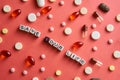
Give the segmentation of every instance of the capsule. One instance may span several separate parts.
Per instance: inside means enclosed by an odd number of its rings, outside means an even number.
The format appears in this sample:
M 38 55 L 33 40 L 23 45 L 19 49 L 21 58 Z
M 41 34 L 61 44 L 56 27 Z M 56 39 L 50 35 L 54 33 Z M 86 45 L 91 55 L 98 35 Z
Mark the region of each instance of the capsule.
M 83 46 L 84 43 L 79 41 L 77 42 L 75 42 L 72 46 L 72 50 L 75 51 L 79 49 L 79 48 Z
M 11 17 L 16 17 L 20 15 L 21 13 L 21 9 L 17 9 L 15 10 L 11 13 Z
M 42 15 L 45 14 L 46 14 L 51 11 L 52 7 L 50 6 L 46 6 L 48 7 L 44 7 L 40 12 Z
M 0 53 L 0 58 L 3 59 L 7 58 L 11 56 L 11 52 L 7 50 L 2 50 Z
M 75 12 L 71 14 L 69 18 L 71 21 L 75 20 L 79 15 L 81 13 L 77 12 Z
M 95 11 L 93 14 L 93 16 L 95 19 L 96 17 L 98 21 L 101 22 L 103 21 L 103 19 L 99 14 L 99 13 Z
M 82 36 L 84 39 L 87 35 L 88 27 L 85 25 L 84 24 L 81 30 L 82 30 Z
M 25 61 L 26 66 L 31 66 L 35 65 L 35 60 L 32 56 L 28 56 Z
M 94 58 L 91 58 L 91 63 L 97 65 L 98 66 L 102 66 L 104 64 L 98 60 Z

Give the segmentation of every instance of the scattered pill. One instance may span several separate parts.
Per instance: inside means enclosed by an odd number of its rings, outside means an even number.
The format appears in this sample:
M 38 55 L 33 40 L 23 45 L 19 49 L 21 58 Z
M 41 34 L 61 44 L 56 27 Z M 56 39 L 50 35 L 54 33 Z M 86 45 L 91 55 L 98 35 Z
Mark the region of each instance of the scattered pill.
M 4 5 L 3 7 L 3 11 L 6 13 L 10 12 L 11 10 L 11 9 L 10 5 Z
M 48 78 L 45 79 L 47 80 L 56 80 L 52 77 L 48 77 Z
M 59 3 L 60 6 L 63 6 L 65 4 L 63 0 L 61 0 Z
M 100 22 L 102 22 L 104 20 L 101 15 L 97 12 L 95 11 L 93 14 L 94 19 L 95 18 Z
M 81 78 L 77 76 L 78 77 L 74 77 L 74 80 L 81 80 Z
M 52 7 L 51 6 L 48 6 L 44 7 L 42 10 L 41 8 L 40 14 L 44 15 L 45 14 L 46 14 L 52 10 Z
M 112 38 L 111 40 L 110 38 L 108 41 L 108 44 L 112 44 L 113 42 Z
M 24 76 L 28 74 L 28 71 L 27 70 L 23 70 L 22 75 L 24 75 Z
M 28 21 L 31 22 L 35 22 L 37 19 L 35 14 L 33 13 L 29 13 L 27 19 L 28 17 Z
M 98 26 L 96 24 L 92 24 L 91 27 L 93 29 L 94 29 Z
M 92 68 L 90 67 L 86 67 L 85 70 L 85 74 L 90 75 L 88 74 L 92 74 Z
M 108 69 L 111 71 L 114 71 L 115 70 L 115 66 L 114 65 L 110 65 Z
M 85 38 L 87 36 L 88 30 L 88 26 L 84 25 L 83 25 L 81 29 L 82 34 L 82 38 Z
M 79 15 L 80 14 L 78 10 L 77 12 L 73 12 L 69 17 L 69 20 L 72 21 L 76 19 Z
M 38 17 L 41 15 L 40 12 L 37 12 L 36 15 Z
M 27 2 L 29 0 L 22 0 L 22 2 Z
M 62 22 L 61 25 L 63 27 L 67 26 L 66 25 L 66 22 Z
M 56 2 L 56 0 L 49 0 L 49 2 L 54 3 L 52 2 Z
M 74 4 L 77 6 L 80 6 L 78 5 L 82 4 L 82 0 L 74 0 Z
M 23 44 L 21 42 L 17 42 L 16 44 L 15 42 L 15 49 L 17 50 L 21 50 L 23 48 Z
M 50 19 L 54 18 L 53 17 L 53 15 L 52 14 L 48 14 L 47 18 Z
M 57 75 L 55 76 L 60 76 L 62 74 L 61 70 L 56 70 L 55 74 Z
M 80 9 L 80 14 L 84 15 L 87 14 L 88 10 L 87 12 L 87 8 L 83 7 Z
M 107 12 L 111 9 L 104 3 L 100 3 L 98 7 L 101 11 L 106 12 Z
M 116 19 L 116 21 L 120 22 L 120 14 L 119 14 L 115 17 Z
M 51 26 L 49 29 L 50 32 L 53 32 L 54 31 L 54 27 Z
M 28 56 L 25 60 L 26 67 L 27 66 L 34 66 L 35 64 L 35 60 L 32 56 Z
M 10 72 L 13 73 L 15 72 L 15 68 L 10 68 Z
M 113 52 L 113 57 L 116 58 L 120 58 L 120 51 L 117 50 Z
M 45 70 L 45 67 L 41 67 L 40 70 L 42 72 L 46 71 Z
M 43 53 L 40 57 L 41 59 L 45 59 L 46 57 L 45 53 L 44 55 Z
M 37 77 L 33 77 L 32 80 L 39 80 L 39 78 Z
M 22 9 L 18 9 L 14 10 L 11 14 L 11 17 L 16 17 L 20 15 L 22 11 L 20 10 Z
M 98 49 L 95 45 L 92 49 L 93 51 L 97 51 Z
M 102 80 L 99 78 L 92 78 L 89 80 Z
M 98 66 L 102 66 L 103 64 L 103 63 L 95 58 L 91 58 L 90 61 L 91 63 L 97 65 Z
M 11 56 L 11 52 L 7 50 L 2 50 L 0 53 L 0 57 L 1 59 L 5 59 Z
M 71 47 L 73 51 L 75 51 L 82 47 L 84 44 L 84 43 L 80 41 L 76 41 L 78 42 L 73 43 L 72 47 Z
M 70 27 L 66 27 L 64 30 L 64 34 L 66 35 L 70 35 L 72 33 L 72 29 Z
M 91 38 L 94 40 L 98 40 L 100 37 L 100 33 L 97 31 L 93 31 L 91 34 Z
M 114 26 L 112 24 L 108 24 L 106 27 L 106 29 L 108 32 L 112 32 L 114 30 Z
M 0 43 L 4 42 L 3 41 L 2 37 L 0 37 Z
M 3 28 L 2 30 L 2 34 L 7 34 L 8 33 L 8 29 L 7 28 Z
M 45 0 L 36 0 L 37 2 L 38 7 L 44 7 L 45 5 Z

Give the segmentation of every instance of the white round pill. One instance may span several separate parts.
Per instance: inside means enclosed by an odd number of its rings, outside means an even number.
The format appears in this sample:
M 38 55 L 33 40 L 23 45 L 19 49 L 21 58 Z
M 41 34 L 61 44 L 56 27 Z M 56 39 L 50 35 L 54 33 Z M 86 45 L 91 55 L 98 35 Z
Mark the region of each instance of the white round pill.
M 79 6 L 82 2 L 82 0 L 74 0 L 74 4 L 77 6 Z
M 63 27 L 67 26 L 66 25 L 66 22 L 62 22 L 61 25 Z
M 97 31 L 93 31 L 91 34 L 91 38 L 94 40 L 98 40 L 100 37 L 100 33 Z
M 96 24 L 92 24 L 91 27 L 93 29 L 94 29 L 98 26 Z
M 22 2 L 27 2 L 29 0 L 22 0 Z
M 84 15 L 87 14 L 88 10 L 87 12 L 87 8 L 83 7 L 80 9 L 80 14 Z
M 93 51 L 97 51 L 98 49 L 95 45 L 92 49 Z
M 112 24 L 108 24 L 106 27 L 106 29 L 108 32 L 112 32 L 114 30 L 114 26 Z
M 88 74 L 92 74 L 92 68 L 90 67 L 86 67 L 85 70 L 85 74 L 90 75 Z
M 41 15 L 40 12 L 37 12 L 36 15 L 38 17 Z
M 7 13 L 11 11 L 11 9 L 10 5 L 4 5 L 3 10 L 6 14 Z
M 110 38 L 108 41 L 108 44 L 112 44 L 113 42 L 112 38 L 111 40 Z
M 15 49 L 17 50 L 21 50 L 23 48 L 23 44 L 21 42 L 17 42 L 15 45 Z
M 33 77 L 32 80 L 39 80 L 39 78 L 37 77 Z
M 13 73 L 15 72 L 15 68 L 10 68 L 10 72 Z
M 0 38 L 0 43 L 2 43 L 3 42 L 3 38 L 1 36 Z
M 24 76 L 28 74 L 28 72 L 29 71 L 25 70 L 22 72 L 22 76 L 23 74 Z
M 50 32 L 53 32 L 54 31 L 54 27 L 51 26 L 49 29 Z
M 77 77 L 74 78 L 74 80 L 81 80 L 81 78 L 77 76 Z
M 59 2 L 60 7 L 61 6 L 63 6 L 64 5 L 64 1 L 62 0 Z
M 116 58 L 120 58 L 120 51 L 117 50 L 113 52 L 113 57 Z
M 35 22 L 37 19 L 36 15 L 33 13 L 29 13 L 28 16 L 28 21 L 31 22 Z
M 49 2 L 54 3 L 52 2 L 56 2 L 56 0 L 49 0 Z
M 64 34 L 66 35 L 70 35 L 72 33 L 72 29 L 70 27 L 66 27 L 64 30 Z
M 46 71 L 45 70 L 45 67 L 41 67 L 40 70 L 42 72 Z
M 50 13 L 47 17 L 48 19 L 52 19 L 53 17 L 52 13 L 51 15 Z
M 116 17 L 116 19 L 119 23 L 120 21 L 120 15 L 119 13 Z
M 46 57 L 45 53 L 44 55 L 43 53 L 40 57 L 41 59 L 45 59 Z

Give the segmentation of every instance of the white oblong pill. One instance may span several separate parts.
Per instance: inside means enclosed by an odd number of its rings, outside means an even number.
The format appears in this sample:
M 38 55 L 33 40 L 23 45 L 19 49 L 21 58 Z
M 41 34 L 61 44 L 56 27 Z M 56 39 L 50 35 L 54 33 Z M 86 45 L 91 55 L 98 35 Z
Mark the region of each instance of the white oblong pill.
M 117 59 L 120 58 L 120 51 L 117 50 L 113 52 L 113 57 Z
M 119 13 L 116 17 L 116 19 L 119 23 L 120 21 L 120 15 Z
M 39 80 L 39 78 L 37 77 L 33 77 L 32 80 Z
M 74 4 L 77 6 L 79 6 L 82 2 L 82 0 L 74 0 Z
M 88 10 L 87 12 L 87 8 L 83 7 L 80 9 L 80 14 L 84 15 L 87 14 Z
M 10 5 L 4 5 L 3 10 L 6 14 L 7 13 L 11 11 L 11 9 Z
M 29 13 L 27 19 L 28 17 L 28 21 L 31 22 L 35 22 L 37 19 L 36 15 L 33 13 Z
M 70 27 L 66 27 L 64 30 L 64 34 L 66 35 L 70 35 L 72 33 L 72 29 Z
M 22 0 L 22 2 L 27 2 L 29 0 Z
M 91 38 L 94 40 L 98 40 L 100 37 L 100 33 L 97 31 L 93 31 L 91 34 Z
M 37 3 L 38 7 L 44 7 L 45 5 L 45 0 L 37 0 Z
M 23 48 L 23 44 L 21 42 L 17 42 L 15 45 L 15 49 L 17 50 L 21 50 Z
M 10 68 L 10 72 L 13 73 L 15 72 L 15 68 Z
M 114 30 L 114 26 L 112 24 L 108 24 L 106 27 L 106 29 L 108 32 L 112 32 Z
M 88 74 L 92 74 L 92 68 L 90 67 L 86 67 L 85 70 L 85 74 L 90 75 Z

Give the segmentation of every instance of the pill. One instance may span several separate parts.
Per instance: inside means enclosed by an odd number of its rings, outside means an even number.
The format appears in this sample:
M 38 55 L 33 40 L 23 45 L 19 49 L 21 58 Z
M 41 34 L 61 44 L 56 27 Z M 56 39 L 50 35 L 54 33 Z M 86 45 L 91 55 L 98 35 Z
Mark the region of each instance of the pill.
M 37 77 L 33 77 L 32 80 L 39 80 L 39 78 Z
M 62 74 L 61 70 L 56 70 L 55 74 L 57 75 L 55 76 L 60 76 Z
M 20 42 L 16 42 L 15 45 L 15 49 L 17 50 L 21 50 L 23 48 L 23 44 Z
M 115 17 L 116 19 L 116 21 L 120 22 L 120 14 L 119 14 Z
M 48 77 L 48 78 L 45 79 L 47 80 L 56 80 L 52 77 Z
M 90 75 L 88 74 L 92 74 L 92 68 L 90 67 L 86 67 L 85 70 L 85 74 Z
M 8 33 L 8 29 L 7 28 L 3 28 L 2 30 L 2 34 L 7 34 Z
M 91 38 L 94 40 L 98 40 L 100 37 L 100 33 L 97 31 L 93 31 L 91 34 Z
M 87 14 L 88 10 L 87 12 L 87 8 L 83 7 L 80 9 L 80 14 L 84 15 Z
M 49 29 L 50 32 L 53 32 L 54 31 L 54 27 L 51 26 Z
M 37 19 L 36 15 L 33 13 L 29 13 L 27 18 L 29 22 L 35 22 Z
M 0 37 L 0 43 L 4 42 L 3 41 L 2 37 Z
M 48 14 L 47 18 L 50 19 L 54 18 L 53 17 L 53 15 L 52 14 Z
M 29 0 L 22 0 L 22 2 L 27 2 Z
M 82 0 L 74 0 L 74 4 L 77 6 L 80 6 L 78 5 L 82 4 Z
M 40 12 L 37 12 L 36 15 L 38 17 L 41 15 Z
M 89 80 L 102 80 L 99 78 L 92 78 Z
M 63 0 L 61 0 L 59 3 L 60 6 L 63 6 L 65 4 Z
M 24 76 L 28 74 L 28 71 L 27 70 L 23 70 L 22 75 L 24 75 Z
M 98 26 L 96 24 L 92 24 L 91 27 L 93 29 L 94 29 Z
M 114 30 L 114 26 L 112 24 L 108 24 L 106 27 L 106 31 L 111 32 Z
M 111 40 L 110 38 L 108 41 L 108 44 L 112 44 L 113 42 L 112 38 Z
M 40 70 L 42 72 L 46 71 L 45 70 L 45 67 L 41 67 Z
M 113 52 L 113 57 L 116 58 L 120 58 L 120 51 L 117 50 Z
M 3 12 L 7 13 L 11 11 L 11 9 L 10 5 L 4 5 L 3 8 Z
M 37 2 L 38 7 L 44 7 L 45 5 L 45 0 L 36 0 Z
M 73 80 L 81 80 L 81 78 L 77 76 L 73 78 L 75 79 Z
M 21 9 L 17 9 L 15 10 L 11 13 L 11 17 L 16 18 L 14 17 L 18 17 L 21 13 L 22 12 Z
M 115 70 L 115 66 L 114 65 L 110 65 L 108 69 L 111 71 L 114 71 Z
M 72 33 L 72 29 L 70 27 L 66 27 L 64 30 L 64 34 L 66 35 L 70 35 Z
M 11 67 L 13 68 L 10 68 L 10 72 L 13 73 L 15 72 L 15 68 Z
M 56 2 L 56 0 L 49 0 L 49 2 L 54 3 L 52 2 Z
M 47 58 L 46 57 L 46 55 L 45 54 L 41 54 L 40 58 L 43 59 Z
M 63 27 L 67 26 L 66 25 L 66 22 L 62 22 L 61 25 Z
M 93 51 L 97 51 L 98 49 L 95 45 L 92 49 Z
M 100 3 L 98 7 L 101 11 L 106 12 L 107 12 L 111 9 L 104 3 Z

